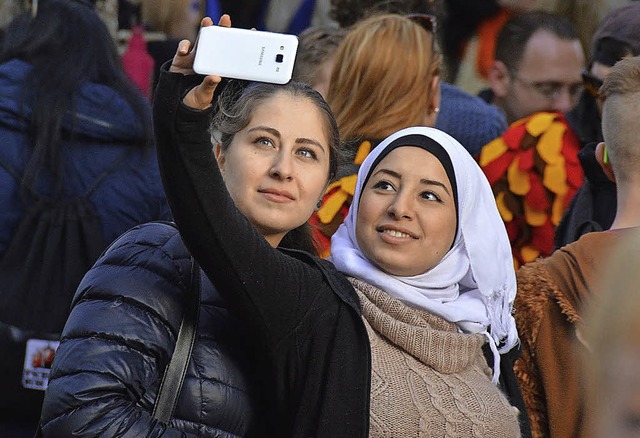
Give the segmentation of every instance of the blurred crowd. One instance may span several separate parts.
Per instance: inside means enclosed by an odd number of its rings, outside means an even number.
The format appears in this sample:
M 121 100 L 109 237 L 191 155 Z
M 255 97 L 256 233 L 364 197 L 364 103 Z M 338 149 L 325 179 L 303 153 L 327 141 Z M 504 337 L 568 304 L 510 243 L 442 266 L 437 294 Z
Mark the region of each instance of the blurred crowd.
M 0 5 L 0 347 L 0 436 L 453 436 L 620 437 L 640 434 L 640 380 L 636 282 L 640 213 L 640 5 L 633 0 L 383 0 L 215 0 L 4 0 Z M 229 25 L 237 27 L 298 35 L 299 45 L 291 83 L 283 87 L 199 76 L 192 72 L 193 44 L 202 25 Z M 250 143 L 284 145 L 288 135 L 314 145 L 296 151 L 296 163 L 273 157 L 265 174 L 268 181 L 292 181 L 296 166 L 303 170 L 300 199 L 314 194 L 294 211 L 268 216 L 248 191 L 266 158 L 265 146 L 251 168 L 245 151 L 251 131 L 270 131 Z M 199 313 L 172 417 L 159 421 L 154 406 L 184 325 L 185 297 L 197 278 Z M 428 211 L 401 197 L 411 177 L 420 174 L 418 198 L 435 201 Z M 387 242 L 425 239 L 423 246 L 388 252 Z M 270 201 L 296 198 L 292 193 L 272 189 Z M 263 126 L 284 122 L 277 135 Z M 192 156 L 179 150 L 195 144 Z M 372 236 L 386 233 L 384 245 Z M 282 299 L 288 310 L 269 302 Z

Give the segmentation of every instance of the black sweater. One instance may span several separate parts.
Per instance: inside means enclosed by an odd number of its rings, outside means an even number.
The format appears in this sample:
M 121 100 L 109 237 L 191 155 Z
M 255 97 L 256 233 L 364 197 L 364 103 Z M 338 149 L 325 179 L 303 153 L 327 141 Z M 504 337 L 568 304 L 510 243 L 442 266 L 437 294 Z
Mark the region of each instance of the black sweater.
M 154 116 L 160 166 L 168 200 L 184 241 L 211 280 L 255 338 L 264 359 L 260 365 L 263 389 L 273 398 L 269 413 L 274 434 L 279 437 L 368 437 L 370 381 L 370 347 L 357 296 L 345 278 L 337 273 L 333 265 L 304 253 L 286 252 L 272 248 L 235 206 L 226 189 L 214 158 L 208 130 L 210 111 L 193 111 L 181 103 L 183 88 L 190 79 L 180 74 L 162 72 L 155 97 Z

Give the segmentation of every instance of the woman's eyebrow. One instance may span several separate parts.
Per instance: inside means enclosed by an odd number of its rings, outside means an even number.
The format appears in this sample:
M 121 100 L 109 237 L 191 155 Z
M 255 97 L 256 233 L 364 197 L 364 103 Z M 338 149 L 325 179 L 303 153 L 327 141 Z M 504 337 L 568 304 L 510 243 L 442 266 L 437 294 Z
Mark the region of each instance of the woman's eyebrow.
M 325 148 L 322 143 L 314 139 L 303 137 L 302 138 L 298 138 L 296 139 L 296 143 L 305 144 L 309 144 L 314 145 L 321 149 L 324 153 L 325 152 Z
M 430 186 L 433 185 L 438 186 L 443 188 L 447 194 L 451 195 L 446 185 L 441 182 L 436 180 L 428 179 L 425 178 L 420 180 L 421 184 Z M 376 175 L 380 173 L 383 173 L 398 179 L 401 179 L 401 174 L 397 172 L 390 169 L 382 168 L 375 172 L 373 175 Z
M 247 129 L 249 133 L 257 131 L 265 131 L 271 134 L 279 139 L 281 138 L 281 133 L 276 129 L 268 126 L 260 125 Z M 300 138 L 296 138 L 295 142 L 302 144 L 309 144 L 314 145 L 318 147 L 325 152 L 326 152 L 325 148 L 322 143 L 316 140 L 310 138 L 302 137 Z
M 278 138 L 282 138 L 280 132 L 276 129 L 268 126 L 260 125 L 250 128 L 247 132 L 261 131 L 265 131 L 270 133 Z
M 441 182 L 436 180 L 426 179 L 422 179 L 421 178 L 420 183 L 424 185 L 435 185 L 443 188 L 444 189 L 446 193 L 450 195 L 450 193 L 447 187 Z
M 383 173 L 398 179 L 402 178 L 401 177 L 401 175 L 397 172 L 394 171 L 390 169 L 382 168 L 375 172 L 372 176 L 374 176 L 380 173 Z

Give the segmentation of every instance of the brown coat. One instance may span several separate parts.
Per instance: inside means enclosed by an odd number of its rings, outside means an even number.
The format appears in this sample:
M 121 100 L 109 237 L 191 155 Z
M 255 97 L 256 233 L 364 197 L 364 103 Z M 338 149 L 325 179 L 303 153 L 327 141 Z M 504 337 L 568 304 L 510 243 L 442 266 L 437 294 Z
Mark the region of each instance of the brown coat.
M 516 322 L 522 346 L 522 356 L 515 362 L 515 371 L 520 384 L 530 420 L 533 437 L 584 437 L 590 435 L 586 423 L 589 417 L 584 405 L 584 386 L 581 381 L 579 361 L 581 350 L 585 348 L 580 341 L 580 330 L 582 312 L 594 293 L 593 287 L 601 275 L 611 250 L 618 244 L 626 239 L 630 232 L 628 229 L 585 234 L 577 241 L 560 249 L 546 259 L 540 259 L 524 266 L 517 272 L 518 292 L 514 305 Z

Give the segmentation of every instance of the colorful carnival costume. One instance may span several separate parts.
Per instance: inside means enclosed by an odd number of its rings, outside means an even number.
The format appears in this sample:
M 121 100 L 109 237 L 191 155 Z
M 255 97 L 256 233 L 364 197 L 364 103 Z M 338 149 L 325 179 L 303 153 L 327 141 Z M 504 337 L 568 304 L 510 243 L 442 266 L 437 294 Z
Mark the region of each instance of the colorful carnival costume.
M 501 216 L 505 223 L 511 244 L 516 267 L 541 257 L 549 256 L 554 248 L 553 241 L 554 231 L 571 199 L 583 181 L 583 172 L 578 159 L 579 141 L 568 125 L 564 116 L 559 113 L 542 112 L 514 122 L 505 133 L 484 147 L 480 155 L 479 162 L 492 187 Z
M 379 141 L 365 140 L 360 143 L 357 149 L 352 163 L 339 168 L 337 181 L 329 185 L 322 199 L 322 204 L 318 211 L 310 218 L 310 222 L 313 228 L 313 235 L 319 255 L 324 258 L 328 257 L 330 253 L 331 237 L 342 223 L 346 217 L 353 199 L 356 185 L 357 174 L 361 164 L 378 142 Z

